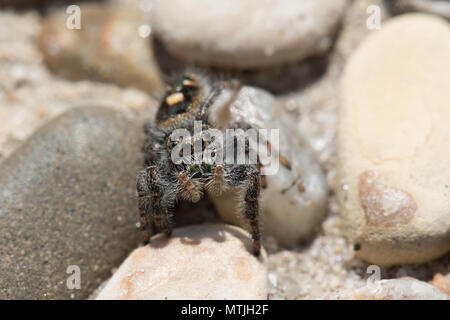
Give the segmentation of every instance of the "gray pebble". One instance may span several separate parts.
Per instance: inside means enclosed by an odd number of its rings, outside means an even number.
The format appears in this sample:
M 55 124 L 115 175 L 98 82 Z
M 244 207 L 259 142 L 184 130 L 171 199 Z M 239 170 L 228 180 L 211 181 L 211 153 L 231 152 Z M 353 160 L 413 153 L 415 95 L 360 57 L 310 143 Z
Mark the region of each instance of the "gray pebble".
M 85 108 L 72 109 L 43 127 L 12 155 L 0 163 L 0 299 L 54 299 L 85 298 L 104 280 L 110 276 L 111 269 L 119 264 L 138 243 L 141 238 L 136 226 L 138 218 L 135 189 L 135 177 L 142 161 L 140 151 L 142 132 L 139 121 L 132 122 L 119 112 L 104 108 Z M 78 266 L 80 271 L 80 289 L 70 289 L 67 284 L 78 285 L 74 279 Z

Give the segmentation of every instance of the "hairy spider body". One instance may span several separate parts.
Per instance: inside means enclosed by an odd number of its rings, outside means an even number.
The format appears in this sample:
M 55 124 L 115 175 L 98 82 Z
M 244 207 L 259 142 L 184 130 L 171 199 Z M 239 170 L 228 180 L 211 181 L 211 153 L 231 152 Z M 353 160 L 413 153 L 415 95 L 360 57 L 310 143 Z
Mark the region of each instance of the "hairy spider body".
M 250 231 L 253 242 L 253 250 L 255 255 L 260 255 L 260 233 L 258 220 L 259 212 L 259 197 L 261 186 L 260 166 L 256 164 L 244 164 L 210 163 L 206 161 L 196 162 L 192 157 L 181 163 L 175 163 L 171 158 L 174 148 L 182 146 L 194 149 L 197 143 L 201 151 L 205 151 L 204 137 L 195 132 L 195 123 L 201 121 L 202 132 L 215 127 L 208 119 L 208 113 L 210 108 L 225 87 L 231 88 L 236 83 L 213 81 L 204 76 L 196 73 L 185 73 L 166 93 L 157 112 L 155 123 L 150 123 L 145 126 L 147 138 L 143 148 L 145 156 L 145 166 L 137 175 L 137 187 L 141 226 L 145 243 L 149 242 L 151 234 L 158 229 L 170 236 L 172 231 L 172 218 L 174 211 L 175 203 L 180 199 L 196 202 L 200 200 L 206 190 L 214 194 L 219 194 L 230 188 L 240 188 L 241 199 L 244 217 L 249 223 Z M 177 129 L 188 130 L 191 135 L 190 141 L 183 140 L 173 141 L 171 134 Z M 231 124 L 230 127 L 239 127 L 239 124 Z

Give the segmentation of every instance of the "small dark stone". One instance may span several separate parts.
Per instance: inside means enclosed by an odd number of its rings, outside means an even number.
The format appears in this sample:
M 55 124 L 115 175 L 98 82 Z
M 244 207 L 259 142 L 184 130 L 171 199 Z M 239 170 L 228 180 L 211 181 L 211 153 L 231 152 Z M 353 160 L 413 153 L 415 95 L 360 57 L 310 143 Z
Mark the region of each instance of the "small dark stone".
M 85 299 L 99 284 L 110 276 L 111 269 L 120 264 L 130 251 L 138 245 L 141 236 L 136 227 L 138 216 L 135 189 L 136 174 L 143 162 L 140 150 L 143 140 L 140 121 L 129 121 L 122 113 L 104 108 L 81 108 L 71 110 L 43 127 L 12 155 L 0 163 L 0 299 Z M 67 267 L 77 265 L 81 273 L 81 289 L 68 289 L 67 284 L 68 278 L 75 273 Z

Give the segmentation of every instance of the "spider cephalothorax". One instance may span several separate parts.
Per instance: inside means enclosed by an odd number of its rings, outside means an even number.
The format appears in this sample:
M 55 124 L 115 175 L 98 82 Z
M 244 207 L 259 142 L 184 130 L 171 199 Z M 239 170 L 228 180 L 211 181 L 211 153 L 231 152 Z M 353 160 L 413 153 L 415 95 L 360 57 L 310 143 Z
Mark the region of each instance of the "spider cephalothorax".
M 160 105 L 155 122 L 147 124 L 145 128 L 147 138 L 143 148 L 146 157 L 145 166 L 138 174 L 137 185 L 141 223 L 145 242 L 149 241 L 150 233 L 155 227 L 170 236 L 172 229 L 171 219 L 176 201 L 182 199 L 198 202 L 206 190 L 218 194 L 229 188 L 237 187 L 241 191 L 243 207 L 243 216 L 249 223 L 253 243 L 254 255 L 260 255 L 260 234 L 258 221 L 259 209 L 258 201 L 261 185 L 261 178 L 258 164 L 245 164 L 214 162 L 193 158 L 199 153 L 194 151 L 194 155 L 182 158 L 183 161 L 173 161 L 173 154 L 178 155 L 179 150 L 193 150 L 198 143 L 200 152 L 204 152 L 207 146 L 203 132 L 216 127 L 209 121 L 208 113 L 210 108 L 220 95 L 223 89 L 237 86 L 235 82 L 213 81 L 202 75 L 195 73 L 185 73 L 173 86 L 168 89 Z M 188 138 L 182 138 L 174 139 L 173 133 L 178 129 L 190 134 Z M 235 128 L 247 125 L 232 123 L 230 127 Z M 222 150 L 225 154 L 229 144 L 225 144 Z M 200 122 L 200 135 L 196 130 Z M 210 150 L 213 156 L 218 150 Z M 248 147 L 244 150 L 248 153 Z

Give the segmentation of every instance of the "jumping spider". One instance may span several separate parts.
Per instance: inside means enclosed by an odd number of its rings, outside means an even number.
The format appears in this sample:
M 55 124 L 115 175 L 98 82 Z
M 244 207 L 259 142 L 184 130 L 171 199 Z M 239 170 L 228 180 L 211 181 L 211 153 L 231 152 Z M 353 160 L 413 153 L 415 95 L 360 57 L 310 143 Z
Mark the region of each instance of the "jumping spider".
M 243 215 L 250 225 L 250 231 L 253 242 L 253 252 L 257 257 L 260 253 L 260 234 L 258 218 L 259 212 L 259 197 L 261 186 L 264 182 L 260 174 L 260 164 L 209 164 L 204 162 L 196 164 L 190 162 L 177 164 L 172 161 L 171 154 L 178 143 L 190 143 L 185 141 L 173 141 L 170 136 L 175 129 L 186 129 L 193 135 L 195 121 L 202 121 L 202 130 L 216 127 L 209 119 L 208 113 L 211 107 L 225 88 L 231 88 L 237 90 L 238 85 L 234 82 L 226 81 L 214 81 L 203 75 L 191 72 L 185 72 L 167 91 L 161 103 L 157 113 L 155 123 L 148 123 L 145 127 L 147 138 L 143 148 L 145 156 L 145 166 L 137 175 L 137 191 L 139 199 L 140 222 L 145 243 L 149 242 L 151 233 L 157 228 L 170 237 L 172 230 L 172 220 L 175 204 L 180 198 L 194 202 L 199 201 L 205 190 L 218 194 L 229 188 L 239 187 L 242 198 Z M 232 123 L 229 128 L 236 128 L 249 125 Z M 191 148 L 200 137 L 193 136 Z

